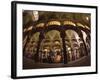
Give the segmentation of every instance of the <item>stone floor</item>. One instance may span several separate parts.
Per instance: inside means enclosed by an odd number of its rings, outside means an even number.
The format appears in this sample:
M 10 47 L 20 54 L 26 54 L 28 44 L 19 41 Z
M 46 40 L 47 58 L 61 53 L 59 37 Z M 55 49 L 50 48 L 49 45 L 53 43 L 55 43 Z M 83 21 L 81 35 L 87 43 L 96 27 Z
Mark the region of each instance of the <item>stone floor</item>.
M 75 67 L 86 66 L 90 66 L 91 65 L 90 62 L 91 64 L 90 57 L 91 56 L 85 56 L 81 58 L 74 61 L 69 62 L 68 64 L 60 63 L 34 63 L 34 61 L 26 58 L 24 56 L 23 61 L 23 69 L 33 69 L 46 68 L 52 68 L 65 67 Z

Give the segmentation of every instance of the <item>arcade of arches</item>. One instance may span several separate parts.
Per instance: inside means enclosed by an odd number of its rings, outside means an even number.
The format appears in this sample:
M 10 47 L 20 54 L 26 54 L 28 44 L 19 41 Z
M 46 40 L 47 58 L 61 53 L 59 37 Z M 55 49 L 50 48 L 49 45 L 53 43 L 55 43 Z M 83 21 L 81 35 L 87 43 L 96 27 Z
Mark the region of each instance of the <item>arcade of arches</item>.
M 23 13 L 23 58 L 24 66 L 23 64 L 24 69 L 37 68 L 54 67 L 73 66 L 90 66 L 90 28 L 90 14 L 82 13 L 68 13 L 54 12 L 36 11 L 29 11 L 25 10 Z M 58 64 L 60 65 L 57 65 Z

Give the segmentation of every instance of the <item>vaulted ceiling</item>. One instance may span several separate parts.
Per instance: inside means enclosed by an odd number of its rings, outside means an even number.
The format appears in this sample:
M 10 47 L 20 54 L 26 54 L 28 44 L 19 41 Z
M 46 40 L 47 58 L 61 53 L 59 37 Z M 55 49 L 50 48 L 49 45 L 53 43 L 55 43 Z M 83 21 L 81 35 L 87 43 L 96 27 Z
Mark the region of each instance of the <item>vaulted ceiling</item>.
M 38 12 L 37 17 L 38 17 L 37 20 L 33 20 L 35 16 L 34 14 L 33 16 L 34 12 L 35 11 L 24 10 L 23 13 L 23 27 L 25 28 L 32 25 L 33 24 L 35 24 L 41 22 L 46 22 L 53 19 L 57 20 L 61 20 L 59 21 L 64 20 L 71 20 L 76 22 L 80 22 L 88 26 L 90 26 L 91 16 L 91 14 L 87 13 L 73 13 L 69 12 L 71 13 L 67 12 L 55 12 L 41 11 L 36 11 Z

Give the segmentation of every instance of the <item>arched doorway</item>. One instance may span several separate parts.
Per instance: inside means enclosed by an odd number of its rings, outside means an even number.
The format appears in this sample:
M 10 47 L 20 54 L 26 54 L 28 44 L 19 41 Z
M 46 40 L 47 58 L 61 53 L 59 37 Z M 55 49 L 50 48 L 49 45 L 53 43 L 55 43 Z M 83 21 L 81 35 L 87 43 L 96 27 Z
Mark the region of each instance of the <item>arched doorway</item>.
M 85 31 L 81 30 L 82 34 L 83 34 L 83 38 L 85 42 L 87 50 L 88 55 L 90 55 L 90 51 L 91 47 L 90 42 L 91 44 L 90 32 L 86 33 Z
M 26 44 L 24 53 L 23 53 L 25 57 L 29 58 L 34 60 L 33 56 L 36 54 L 38 41 L 39 41 L 39 37 L 40 33 L 38 32 L 35 33 L 34 32 L 32 36 L 31 36 Z
M 65 32 L 66 34 L 65 41 L 66 45 L 65 43 L 66 47 L 66 49 L 68 62 L 76 60 L 82 57 L 86 54 L 85 45 L 83 44 L 83 40 L 82 39 L 79 35 L 75 30 L 66 30 Z
M 39 54 L 40 58 L 39 56 L 41 62 L 46 63 L 55 63 L 62 62 L 62 56 L 63 58 L 62 53 L 63 55 L 62 48 L 63 50 L 62 45 L 62 40 L 60 36 L 60 32 L 56 30 L 51 30 L 49 31 L 45 33 L 44 32 L 44 36 L 45 36 L 40 45 Z

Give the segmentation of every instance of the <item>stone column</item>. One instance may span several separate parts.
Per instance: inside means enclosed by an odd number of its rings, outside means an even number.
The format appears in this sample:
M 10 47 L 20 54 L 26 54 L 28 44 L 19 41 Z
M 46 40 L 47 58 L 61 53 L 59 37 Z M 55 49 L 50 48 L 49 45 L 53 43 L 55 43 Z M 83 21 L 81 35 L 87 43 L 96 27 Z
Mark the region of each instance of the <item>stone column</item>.
M 60 34 L 62 39 L 62 44 L 63 42 L 62 46 L 63 44 L 63 52 L 64 60 L 64 64 L 67 64 L 68 63 L 67 54 L 65 42 L 65 37 L 66 35 L 64 30 L 62 30 Z

